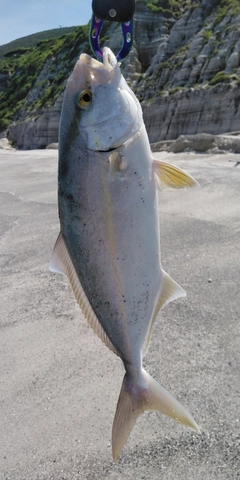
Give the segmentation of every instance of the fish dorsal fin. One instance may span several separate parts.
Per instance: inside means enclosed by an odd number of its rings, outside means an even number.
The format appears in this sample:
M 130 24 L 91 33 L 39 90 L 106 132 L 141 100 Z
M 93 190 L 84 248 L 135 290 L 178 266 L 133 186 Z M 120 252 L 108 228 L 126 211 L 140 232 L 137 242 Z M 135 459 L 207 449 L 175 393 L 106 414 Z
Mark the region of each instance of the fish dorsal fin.
M 67 276 L 69 280 L 76 298 L 81 309 L 88 322 L 95 332 L 108 347 L 111 350 L 116 354 L 119 355 L 119 354 L 107 335 L 98 319 L 93 310 L 83 289 L 74 266 L 67 247 L 61 232 L 60 232 L 55 245 L 51 259 L 50 264 L 50 271 L 55 272 L 61 273 Z
M 181 169 L 169 163 L 153 159 L 154 167 L 154 171 L 158 181 L 163 188 L 173 188 L 178 189 L 199 186 L 198 182 L 192 177 L 187 173 Z
M 147 333 L 142 350 L 143 357 L 147 352 L 150 341 L 152 329 L 157 316 L 160 310 L 169 303 L 174 300 L 178 298 L 185 297 L 186 293 L 182 287 L 177 283 L 163 270 L 162 271 L 163 276 L 161 289 L 155 305 L 151 321 L 149 325 Z

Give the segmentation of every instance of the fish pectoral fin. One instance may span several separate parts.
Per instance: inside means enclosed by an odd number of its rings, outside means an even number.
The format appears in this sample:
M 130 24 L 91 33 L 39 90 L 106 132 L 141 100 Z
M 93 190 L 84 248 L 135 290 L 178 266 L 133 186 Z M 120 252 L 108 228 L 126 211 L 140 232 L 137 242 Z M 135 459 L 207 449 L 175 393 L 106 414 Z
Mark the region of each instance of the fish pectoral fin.
M 154 172 L 156 176 L 158 181 L 163 188 L 173 188 L 177 189 L 186 188 L 197 186 L 199 186 L 198 182 L 194 178 L 184 171 L 178 167 L 177 167 L 172 164 L 154 159 L 153 160 L 154 168 Z
M 146 355 L 150 342 L 152 329 L 155 321 L 160 310 L 165 306 L 172 301 L 182 297 L 186 296 L 185 290 L 176 282 L 162 269 L 162 275 L 163 275 L 161 288 L 156 302 L 151 321 L 149 325 L 148 329 L 142 349 L 142 353 L 143 357 Z
M 82 311 L 88 322 L 95 332 L 108 348 L 114 352 L 115 354 L 119 356 L 118 352 L 112 343 L 102 326 L 94 312 L 86 295 L 79 279 L 70 255 L 68 249 L 61 232 L 60 232 L 55 245 L 51 259 L 50 264 L 50 270 L 53 272 L 61 273 L 67 276 L 69 280 L 78 303 Z
M 200 433 L 200 430 L 197 424 L 187 409 L 144 370 L 142 368 L 138 385 L 134 384 L 132 380 L 125 375 L 119 397 L 113 424 L 112 433 L 112 452 L 114 461 L 117 461 L 120 453 L 129 436 L 134 425 L 137 419 L 144 411 L 151 410 L 157 410 L 184 425 L 194 429 Z

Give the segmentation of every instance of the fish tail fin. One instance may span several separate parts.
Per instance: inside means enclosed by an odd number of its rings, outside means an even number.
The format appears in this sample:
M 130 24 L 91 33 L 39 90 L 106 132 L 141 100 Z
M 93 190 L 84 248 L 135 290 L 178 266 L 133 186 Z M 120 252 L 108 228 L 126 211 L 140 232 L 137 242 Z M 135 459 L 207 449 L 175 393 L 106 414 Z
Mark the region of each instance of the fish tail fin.
M 119 397 L 113 424 L 112 433 L 112 453 L 114 461 L 116 462 L 122 449 L 125 444 L 138 417 L 146 410 L 157 410 L 183 424 L 200 432 L 200 429 L 189 412 L 166 390 L 145 371 L 143 368 L 141 378 L 137 385 L 132 380 L 127 374 L 124 377 Z

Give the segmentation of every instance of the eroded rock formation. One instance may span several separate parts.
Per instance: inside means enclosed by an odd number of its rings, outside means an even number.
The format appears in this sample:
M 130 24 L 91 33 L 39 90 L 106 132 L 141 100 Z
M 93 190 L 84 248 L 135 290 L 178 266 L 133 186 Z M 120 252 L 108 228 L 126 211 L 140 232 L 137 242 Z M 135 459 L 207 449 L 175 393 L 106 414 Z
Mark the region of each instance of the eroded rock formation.
M 129 83 L 142 103 L 144 118 L 151 142 L 175 139 L 182 135 L 190 135 L 203 132 L 211 134 L 240 130 L 240 14 L 230 9 L 227 15 L 221 15 L 219 2 L 212 0 L 194 0 L 185 10 L 178 20 L 171 15 L 148 9 L 144 0 L 139 0 L 136 5 L 134 37 L 134 48 L 122 65 L 123 74 L 128 78 Z M 48 144 L 58 142 L 58 127 L 62 98 L 62 92 L 53 105 L 29 115 L 26 107 L 35 99 L 42 96 L 38 86 L 27 97 L 25 106 L 9 130 L 9 138 L 20 148 L 45 148 Z M 48 60 L 42 71 L 42 85 L 51 83 L 51 76 L 58 75 L 64 64 L 57 58 Z M 111 48 L 116 49 L 121 41 L 121 33 L 111 25 L 109 31 Z

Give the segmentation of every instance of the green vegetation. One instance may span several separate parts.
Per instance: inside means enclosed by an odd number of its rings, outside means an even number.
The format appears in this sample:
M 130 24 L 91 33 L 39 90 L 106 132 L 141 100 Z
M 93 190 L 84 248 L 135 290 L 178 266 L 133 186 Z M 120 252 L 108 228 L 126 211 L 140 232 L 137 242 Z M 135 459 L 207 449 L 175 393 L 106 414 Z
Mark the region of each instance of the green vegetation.
M 156 97 L 161 97 L 165 95 L 167 95 L 168 92 L 165 90 L 160 90 L 156 93 Z
M 220 22 L 231 13 L 231 14 L 235 15 L 239 13 L 240 13 L 240 4 L 239 0 L 220 0 L 220 5 L 216 16 L 214 20 L 214 23 L 215 25 L 219 23 Z
M 145 0 L 146 6 L 153 12 L 163 13 L 162 14 L 167 17 L 172 16 L 177 19 L 182 16 L 186 7 L 193 9 L 199 7 L 200 5 L 197 1 L 191 0 Z M 228 16 L 230 12 L 235 15 L 235 14 L 240 13 L 240 4 L 239 0 L 219 0 L 219 5 L 217 15 L 214 21 L 215 25 L 221 21 L 224 17 Z
M 170 62 L 171 61 L 163 61 L 165 62 L 161 62 L 159 66 L 159 72 L 163 71 L 164 70 L 168 70 L 172 68 L 173 68 L 173 67 Z
M 214 32 L 211 30 L 204 30 L 203 32 L 203 36 L 204 44 L 208 43 L 209 39 L 214 35 Z
M 172 16 L 177 19 L 181 17 L 184 11 L 185 7 L 190 6 L 191 6 L 191 0 L 145 0 L 146 4 L 146 5 L 152 12 L 156 12 L 161 13 L 165 16 L 167 17 Z
M 56 38 L 51 38 L 47 40 L 41 40 L 32 48 L 20 46 L 16 49 L 9 50 L 4 59 L 0 63 L 0 75 L 8 75 L 8 83 L 6 91 L 0 94 L 1 109 L 0 112 L 0 130 L 7 128 L 11 123 L 16 113 L 24 106 L 25 110 L 29 112 L 37 110 L 53 103 L 65 87 L 66 81 L 77 57 L 81 52 L 81 45 L 88 39 L 88 27 L 76 27 L 70 34 L 62 35 Z M 28 100 L 28 95 L 35 87 L 39 90 L 40 96 L 34 103 Z M 48 68 L 48 60 L 51 59 L 51 69 Z M 40 74 L 45 69 L 42 79 Z
M 31 48 L 36 46 L 38 42 L 43 40 L 47 40 L 71 33 L 76 27 L 66 27 L 64 28 L 60 28 L 56 29 L 48 30 L 17 39 L 8 43 L 4 45 L 0 46 L 0 60 L 4 58 L 9 51 L 27 48 Z
M 185 61 L 187 54 L 189 50 L 189 44 L 186 44 L 181 47 L 170 57 L 168 61 L 163 61 L 165 62 L 160 63 L 153 77 L 154 81 L 163 71 L 170 70 L 174 70 L 180 68 L 184 61 Z
M 220 83 L 230 83 L 231 79 L 231 75 L 227 74 L 223 71 L 220 71 L 209 81 L 209 85 L 212 86 L 213 86 Z
M 169 94 L 172 95 L 173 95 L 179 91 L 185 90 L 183 89 L 185 88 L 178 86 L 175 87 L 170 90 L 169 89 Z
M 0 47 L 0 77 L 2 92 L 0 92 L 0 130 L 7 128 L 13 121 L 22 118 L 35 118 L 41 114 L 44 108 L 53 104 L 65 88 L 66 82 L 79 54 L 83 51 L 91 54 L 88 40 L 89 26 L 73 27 L 66 29 L 62 28 L 43 32 L 20 39 Z M 163 62 L 157 65 L 151 75 L 140 75 L 138 80 L 134 87 L 142 98 L 148 98 L 148 91 L 157 96 L 162 96 L 168 89 L 171 96 L 183 87 L 173 85 L 180 83 L 175 74 L 180 70 L 188 55 L 190 44 L 186 43 L 165 57 Z M 154 12 L 162 12 L 166 19 L 164 23 L 170 31 L 174 23 L 173 18 L 177 19 L 181 17 L 187 6 L 189 11 L 201 4 L 196 0 L 144 0 L 147 7 Z M 219 0 L 214 8 L 214 18 L 210 23 L 206 23 L 203 32 L 203 44 L 208 43 L 216 30 L 215 25 L 225 18 L 240 13 L 240 0 Z M 239 70 L 236 69 L 235 75 L 228 75 L 224 71 L 218 72 L 208 83 L 209 87 L 222 83 L 227 84 L 233 81 L 240 85 Z M 105 21 L 101 37 L 101 46 L 105 43 L 115 28 L 120 28 L 118 24 L 111 24 L 110 31 Z M 213 51 L 210 55 L 215 56 L 224 41 L 216 35 L 216 40 L 213 44 Z M 224 27 L 225 35 L 236 29 L 234 22 L 230 22 Z M 198 53 L 193 57 L 196 61 Z
M 220 71 L 222 72 L 219 72 L 209 81 L 209 85 L 213 86 L 217 84 L 222 83 L 228 84 L 234 81 L 238 84 L 236 85 L 240 85 L 240 77 L 236 74 L 235 73 L 231 74 L 227 74 L 223 71 Z

